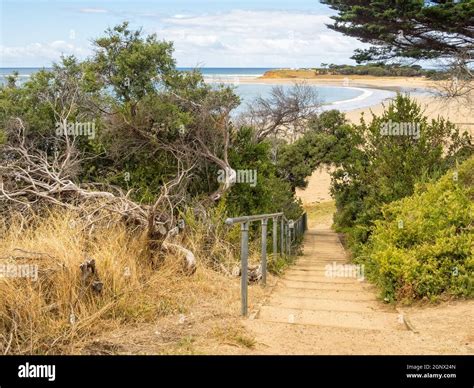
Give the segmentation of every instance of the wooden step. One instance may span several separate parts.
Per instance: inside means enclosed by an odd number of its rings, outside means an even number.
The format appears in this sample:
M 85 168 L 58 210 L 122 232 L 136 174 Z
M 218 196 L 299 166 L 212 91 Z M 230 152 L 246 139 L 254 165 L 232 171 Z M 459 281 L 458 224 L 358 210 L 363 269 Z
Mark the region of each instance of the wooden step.
M 406 330 L 404 323 L 400 319 L 399 315 L 395 313 L 377 312 L 362 312 L 340 311 L 318 311 L 270 306 L 263 306 L 258 315 L 258 319 L 271 322 L 283 322 L 295 324 L 349 328 L 372 330 Z
M 271 298 L 268 302 L 269 306 L 288 308 L 297 308 L 307 310 L 329 310 L 355 312 L 366 312 L 383 311 L 382 309 L 389 311 L 391 307 L 382 305 L 380 302 L 363 300 L 353 301 L 340 300 L 335 303 L 334 299 L 329 299 L 306 297 L 295 297 L 280 295 L 277 298 Z
M 282 280 L 294 281 L 311 282 L 321 283 L 342 284 L 352 284 L 361 283 L 361 281 L 355 278 L 346 277 L 329 277 L 324 275 L 324 272 L 308 272 L 303 275 L 289 274 L 285 274 Z
M 291 288 L 301 288 L 311 290 L 329 290 L 352 291 L 362 291 L 363 287 L 361 283 L 356 280 L 352 282 L 348 283 L 338 282 L 327 282 L 305 281 L 300 281 L 286 280 L 282 279 L 279 283 L 279 285 Z
M 377 300 L 373 293 L 366 291 L 361 290 L 357 291 L 325 290 L 318 290 L 303 288 L 293 288 L 283 287 L 277 286 L 274 292 L 275 296 L 279 295 L 293 297 L 307 297 L 325 299 L 341 300 L 354 301 L 377 301 Z

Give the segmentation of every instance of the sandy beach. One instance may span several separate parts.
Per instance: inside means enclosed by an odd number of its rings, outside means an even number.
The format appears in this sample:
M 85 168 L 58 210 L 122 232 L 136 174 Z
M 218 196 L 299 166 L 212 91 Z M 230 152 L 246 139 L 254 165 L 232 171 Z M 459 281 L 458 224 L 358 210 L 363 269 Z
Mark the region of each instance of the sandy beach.
M 440 116 L 447 118 L 451 121 L 468 130 L 474 130 L 474 107 L 461 104 L 457 101 L 452 101 L 448 103 L 435 95 L 435 89 L 439 83 L 422 77 L 385 77 L 363 76 L 325 76 L 310 78 L 290 78 L 240 77 L 238 82 L 245 83 L 286 84 L 300 83 L 303 82 L 312 85 L 320 85 L 340 87 L 349 87 L 369 90 L 371 91 L 378 90 L 388 92 L 390 97 L 386 97 L 388 94 L 382 94 L 382 101 L 378 101 L 374 103 L 368 102 L 367 106 L 363 108 L 345 110 L 347 118 L 352 122 L 359 121 L 361 113 L 364 113 L 367 118 L 370 111 L 379 114 L 383 111 L 383 105 L 397 92 L 408 92 L 420 103 L 425 111 L 426 116 L 433 118 Z
M 384 77 L 362 76 L 323 76 L 311 78 L 288 78 L 240 77 L 237 82 L 243 83 L 288 84 L 303 82 L 312 85 L 320 85 L 359 88 L 366 91 L 365 97 L 356 101 L 341 102 L 329 105 L 326 109 L 338 109 L 345 112 L 346 116 L 351 123 L 359 123 L 362 113 L 366 121 L 370 121 L 372 111 L 376 115 L 381 114 L 391 98 L 395 96 L 396 92 L 407 92 L 420 103 L 426 116 L 431 119 L 435 119 L 440 116 L 448 119 L 457 125 L 460 129 L 469 131 L 474 136 L 474 111 L 472 107 L 454 100 L 449 102 L 441 99 L 435 95 L 436 82 L 422 77 Z M 330 184 L 330 170 L 322 168 L 313 173 L 305 190 L 297 190 L 297 194 L 305 205 L 327 201 L 332 199 L 329 192 Z

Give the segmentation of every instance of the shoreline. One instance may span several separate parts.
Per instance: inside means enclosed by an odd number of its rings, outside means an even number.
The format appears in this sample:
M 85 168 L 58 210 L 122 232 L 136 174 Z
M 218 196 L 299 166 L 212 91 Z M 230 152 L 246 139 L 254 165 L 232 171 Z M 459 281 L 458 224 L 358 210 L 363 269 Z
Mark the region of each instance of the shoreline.
M 474 135 L 474 108 L 455 100 L 447 100 L 437 97 L 434 92 L 436 88 L 436 81 L 430 80 L 423 77 L 385 77 L 363 76 L 342 76 L 336 75 L 330 77 L 326 76 L 319 78 L 287 78 L 246 76 L 226 77 L 212 77 L 206 78 L 207 81 L 225 83 L 231 83 L 235 85 L 244 84 L 265 84 L 286 85 L 298 82 L 316 86 L 326 86 L 358 88 L 372 92 L 372 95 L 366 94 L 366 98 L 362 99 L 358 96 L 351 100 L 341 100 L 324 106 L 323 110 L 336 109 L 343 111 L 350 122 L 359 123 L 362 114 L 366 117 L 372 112 L 378 115 L 383 112 L 386 101 L 394 97 L 396 92 L 409 93 L 421 106 L 426 116 L 430 119 L 435 119 L 440 116 L 445 118 L 458 125 L 463 130 L 467 130 Z
M 361 96 L 355 97 L 365 106 L 356 106 L 357 101 L 343 100 L 327 105 L 326 109 L 337 109 L 344 112 L 349 122 L 353 124 L 358 124 L 363 116 L 365 121 L 370 123 L 372 114 L 380 116 L 385 109 L 387 98 L 381 98 L 380 93 L 387 93 L 394 96 L 397 91 L 401 92 L 411 90 L 410 94 L 420 105 L 425 115 L 430 119 L 436 119 L 443 116 L 456 124 L 461 131 L 467 130 L 474 137 L 474 113 L 472 108 L 454 100 L 448 101 L 439 98 L 429 91 L 434 88 L 434 84 L 426 81 L 420 82 L 412 82 L 413 80 L 380 77 L 380 79 L 373 79 L 362 82 L 359 78 L 357 83 L 350 83 L 351 87 L 361 88 L 367 91 L 374 91 L 375 95 L 368 95 L 360 101 Z M 308 178 L 308 186 L 304 189 L 296 188 L 296 196 L 301 199 L 303 206 L 309 206 L 334 200 L 330 195 L 331 175 L 332 168 L 320 167 Z M 265 79 L 244 79 L 241 83 L 286 84 L 297 82 L 305 82 L 311 85 L 318 85 L 342 87 L 341 79 L 328 79 L 324 80 L 318 79 L 288 79 L 269 78 Z
M 254 76 L 233 76 L 229 77 L 217 76 L 205 77 L 205 81 L 212 83 L 233 84 L 235 87 L 241 84 L 254 85 L 288 85 L 296 83 L 303 83 L 313 86 L 329 87 L 346 88 L 360 91 L 361 94 L 353 98 L 344 100 L 340 100 L 324 104 L 320 108 L 320 112 L 335 109 L 345 112 L 351 112 L 360 109 L 367 109 L 382 103 L 395 97 L 396 93 L 405 91 L 403 86 L 381 86 L 364 83 L 354 82 L 348 77 L 334 79 L 330 78 L 320 79 L 292 78 L 270 78 Z

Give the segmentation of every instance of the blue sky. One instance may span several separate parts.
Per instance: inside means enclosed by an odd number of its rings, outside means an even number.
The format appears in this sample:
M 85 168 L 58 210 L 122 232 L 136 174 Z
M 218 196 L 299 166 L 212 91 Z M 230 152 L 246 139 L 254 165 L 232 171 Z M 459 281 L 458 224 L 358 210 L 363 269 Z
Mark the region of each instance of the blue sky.
M 159 38 L 173 41 L 178 67 L 302 67 L 317 66 L 321 63 L 354 63 L 349 59 L 355 48 L 365 47 L 361 42 L 330 30 L 325 26 L 334 12 L 316 0 L 243 0 L 239 1 L 223 0 L 158 0 L 137 1 L 109 0 L 97 1 L 63 0 L 59 1 L 45 0 L 28 1 L 20 0 L 0 0 L 1 23 L 0 38 L 0 67 L 25 67 L 48 66 L 63 54 L 73 54 L 82 59 L 91 54 L 91 40 L 102 35 L 104 30 L 125 20 L 130 21 L 132 27 L 143 27 L 145 33 L 157 33 Z

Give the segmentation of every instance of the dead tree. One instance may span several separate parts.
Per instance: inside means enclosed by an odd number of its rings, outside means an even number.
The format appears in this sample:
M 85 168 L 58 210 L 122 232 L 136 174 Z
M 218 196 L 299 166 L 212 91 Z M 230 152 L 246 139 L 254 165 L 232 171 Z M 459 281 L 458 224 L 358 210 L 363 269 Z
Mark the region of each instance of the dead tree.
M 145 205 L 136 203 L 130 199 L 129 194 L 113 186 L 89 183 L 81 184 L 76 182 L 75 175 L 82 160 L 80 154 L 74 146 L 74 139 L 63 140 L 61 151 L 51 155 L 32 144 L 25 135 L 26 129 L 22 119 L 16 118 L 10 123 L 8 144 L 0 146 L 0 206 L 0 212 L 7 218 L 9 214 L 15 213 L 26 214 L 39 209 L 44 205 L 51 205 L 79 212 L 83 218 L 88 221 L 87 225 L 92 228 L 95 223 L 103 220 L 107 217 L 118 216 L 125 222 L 145 231 L 154 249 L 168 249 L 172 246 L 162 246 L 176 223 L 174 217 L 175 209 L 184 199 L 181 192 L 171 193 L 188 177 L 190 169 L 180 169 L 178 176 L 170 182 L 164 184 L 160 195 L 152 205 Z M 191 274 L 195 265 L 194 257 L 184 247 L 181 251 L 187 258 L 186 271 Z
M 228 156 L 232 136 L 236 130 L 231 121 L 231 112 L 238 104 L 238 98 L 227 90 L 209 93 L 200 100 L 196 101 L 169 90 L 159 97 L 163 103 L 169 103 L 179 106 L 183 111 L 191 113 L 193 119 L 192 123 L 179 129 L 178 136 L 170 136 L 174 129 L 162 123 L 156 122 L 152 113 L 148 112 L 147 107 L 140 104 L 136 106 L 135 115 L 131 116 L 127 111 L 112 115 L 107 118 L 106 125 L 114 135 L 122 136 L 127 139 L 125 147 L 112 151 L 131 153 L 134 149 L 139 150 L 147 149 L 151 152 L 166 152 L 172 154 L 182 165 L 186 169 L 203 166 L 207 163 L 213 164 L 225 171 L 232 171 Z M 208 198 L 212 201 L 218 200 L 231 185 L 231 179 L 228 179 L 219 186 L 217 190 L 209 194 Z
M 433 85 L 433 89 L 437 98 L 448 103 L 454 101 L 471 110 L 473 109 L 474 91 L 474 74 L 469 65 L 472 61 L 472 58 L 466 53 L 464 54 L 460 54 L 455 58 L 446 66 L 445 65 L 447 79 L 439 81 Z
M 239 118 L 242 124 L 251 126 L 256 128 L 256 140 L 260 141 L 271 136 L 280 137 L 285 137 L 292 134 L 304 133 L 308 119 L 316 115 L 320 105 L 317 93 L 314 88 L 306 84 L 302 83 L 300 84 L 294 84 L 290 89 L 286 89 L 282 86 L 273 87 L 268 97 L 259 97 L 247 105 L 247 109 Z

